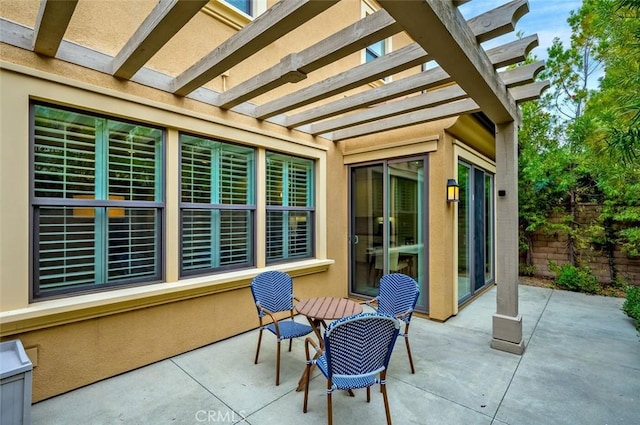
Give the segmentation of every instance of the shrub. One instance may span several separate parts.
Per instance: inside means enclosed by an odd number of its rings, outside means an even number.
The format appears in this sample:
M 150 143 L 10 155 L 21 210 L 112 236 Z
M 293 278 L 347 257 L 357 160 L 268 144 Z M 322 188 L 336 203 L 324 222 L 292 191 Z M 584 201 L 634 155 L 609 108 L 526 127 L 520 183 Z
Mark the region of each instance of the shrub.
M 519 266 L 519 275 L 524 276 L 534 276 L 537 270 L 536 266 L 534 265 L 529 265 L 524 263 L 520 263 Z
M 640 333 L 640 286 L 634 286 L 628 285 L 626 292 L 626 299 L 624 303 L 622 308 L 625 314 L 632 318 L 636 320 L 636 328 Z
M 549 268 L 556 276 L 555 281 L 558 286 L 573 291 L 591 293 L 598 293 L 601 288 L 598 279 L 588 267 L 576 267 L 570 264 L 563 264 L 559 266 L 553 262 L 549 262 Z

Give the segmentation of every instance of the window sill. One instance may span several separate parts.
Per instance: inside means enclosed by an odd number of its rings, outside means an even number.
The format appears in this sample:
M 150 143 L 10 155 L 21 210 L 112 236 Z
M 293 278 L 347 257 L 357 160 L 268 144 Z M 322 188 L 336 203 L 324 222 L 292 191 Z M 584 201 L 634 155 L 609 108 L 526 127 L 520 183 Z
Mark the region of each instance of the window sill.
M 90 294 L 35 303 L 25 308 L 0 313 L 0 338 L 17 334 L 135 310 L 248 287 L 254 276 L 268 270 L 280 270 L 288 273 L 293 277 L 325 272 L 334 261 L 314 259 L 259 269 L 253 269 L 181 280 L 177 282 L 163 283 Z

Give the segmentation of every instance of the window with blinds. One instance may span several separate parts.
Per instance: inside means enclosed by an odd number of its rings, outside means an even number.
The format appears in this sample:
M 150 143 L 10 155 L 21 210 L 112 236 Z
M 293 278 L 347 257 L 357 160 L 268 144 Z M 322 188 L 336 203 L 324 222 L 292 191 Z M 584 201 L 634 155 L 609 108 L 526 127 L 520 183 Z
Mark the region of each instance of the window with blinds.
M 314 190 L 314 161 L 271 152 L 267 152 L 266 183 L 267 210 L 266 221 L 266 246 L 267 263 L 271 263 L 313 257 Z
M 180 138 L 181 142 L 181 275 L 186 276 L 246 267 L 254 266 L 255 188 L 255 149 L 214 140 L 182 134 Z
M 161 262 L 162 220 L 164 207 L 163 194 L 163 131 L 157 128 L 115 120 L 42 104 L 32 104 L 32 146 L 33 150 L 32 199 L 34 238 L 33 249 L 33 295 L 35 299 L 69 293 L 102 289 L 116 285 L 153 282 L 161 279 Z

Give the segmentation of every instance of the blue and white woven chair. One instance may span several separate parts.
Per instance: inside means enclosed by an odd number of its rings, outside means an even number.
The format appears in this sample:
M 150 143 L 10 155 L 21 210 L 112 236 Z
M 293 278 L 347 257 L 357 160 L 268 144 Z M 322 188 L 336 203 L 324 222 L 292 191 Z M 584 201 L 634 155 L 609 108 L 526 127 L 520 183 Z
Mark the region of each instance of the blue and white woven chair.
M 282 340 L 289 340 L 289 351 L 291 351 L 293 338 L 304 336 L 312 332 L 311 326 L 294 321 L 293 307 L 293 300 L 297 300 L 293 294 L 293 282 L 290 276 L 284 272 L 274 271 L 268 271 L 260 274 L 252 280 L 251 289 L 258 313 L 260 328 L 254 364 L 258 362 L 263 329 L 266 329 L 274 334 L 277 340 L 276 373 L 276 385 L 279 385 L 280 365 L 280 344 Z M 289 316 L 278 320 L 275 315 L 276 313 L 289 311 Z M 268 316 L 269 320 L 265 321 Z
M 367 402 L 370 402 L 370 387 L 375 384 L 380 384 L 386 412 L 387 424 L 392 425 L 386 388 L 386 372 L 391 354 L 402 322 L 390 316 L 376 313 L 362 313 L 334 321 L 327 328 L 324 335 L 324 352 L 310 336 L 305 339 L 305 347 L 307 363 L 303 412 L 307 412 L 308 391 L 312 365 L 316 365 L 327 379 L 327 392 L 328 424 L 332 425 L 332 392 L 336 390 L 349 390 L 367 387 Z M 315 349 L 315 353 L 310 352 L 310 345 Z
M 377 312 L 387 314 L 397 318 L 403 321 L 405 325 L 404 331 L 399 334 L 405 338 L 406 345 L 411 371 L 411 373 L 415 373 L 409 341 L 408 335 L 411 318 L 420 293 L 420 289 L 416 281 L 409 276 L 399 273 L 392 273 L 383 276 L 380 280 L 378 296 L 366 302 L 366 304 L 376 309 Z M 372 303 L 377 304 L 377 307 L 371 306 Z

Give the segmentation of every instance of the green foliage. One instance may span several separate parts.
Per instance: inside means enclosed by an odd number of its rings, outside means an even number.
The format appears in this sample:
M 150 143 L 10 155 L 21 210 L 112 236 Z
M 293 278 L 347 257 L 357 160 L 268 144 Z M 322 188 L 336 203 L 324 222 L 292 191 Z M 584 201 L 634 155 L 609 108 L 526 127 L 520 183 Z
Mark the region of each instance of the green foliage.
M 624 313 L 628 316 L 636 320 L 636 328 L 640 333 L 640 286 L 628 286 L 626 292 L 626 299 L 622 307 Z
M 617 280 L 614 252 L 617 245 L 630 257 L 640 256 L 640 96 L 640 0 L 583 0 L 581 8 L 573 12 L 568 20 L 572 30 L 571 44 L 566 47 L 557 39 L 549 49 L 546 67 L 540 78 L 550 80 L 551 88 L 540 101 L 522 105 L 523 122 L 519 133 L 520 147 L 519 180 L 520 200 L 520 245 L 523 250 L 529 249 L 532 232 L 539 231 L 567 236 L 568 240 L 568 259 L 575 267 L 582 263 L 580 256 L 589 247 L 600 249 L 609 256 L 611 280 Z M 600 213 L 591 223 L 579 226 L 576 219 L 581 203 L 594 203 L 602 206 Z M 605 74 L 594 84 L 599 66 Z
M 522 276 L 535 276 L 537 269 L 537 268 L 534 264 L 529 265 L 529 264 L 520 263 L 519 266 L 519 275 Z
M 549 268 L 556 276 L 555 281 L 558 286 L 573 291 L 591 293 L 598 293 L 601 289 L 598 279 L 588 267 L 577 267 L 570 264 L 563 264 L 559 266 L 555 263 L 551 261 L 549 263 Z
M 633 227 L 620 231 L 621 241 L 620 239 L 620 244 L 624 253 L 628 256 L 634 258 L 640 258 L 640 227 Z

